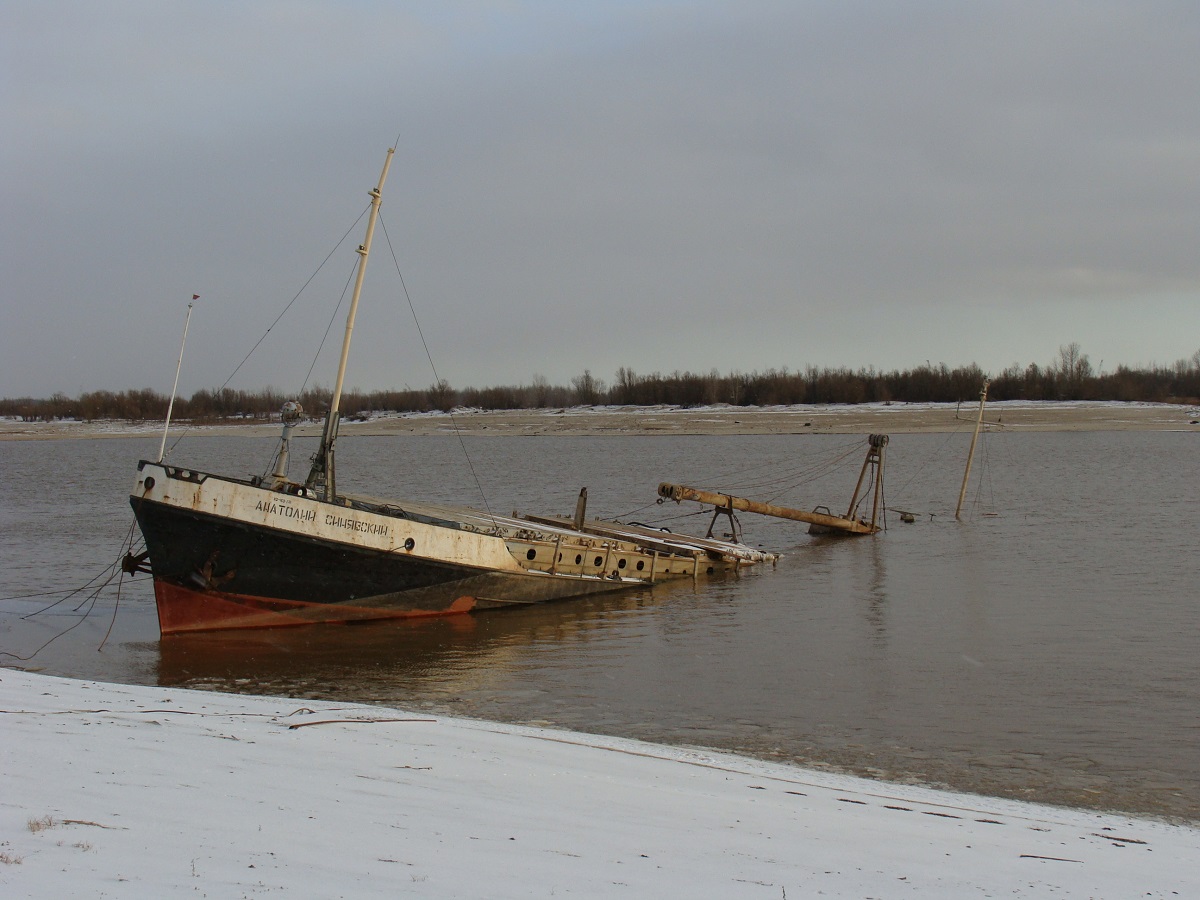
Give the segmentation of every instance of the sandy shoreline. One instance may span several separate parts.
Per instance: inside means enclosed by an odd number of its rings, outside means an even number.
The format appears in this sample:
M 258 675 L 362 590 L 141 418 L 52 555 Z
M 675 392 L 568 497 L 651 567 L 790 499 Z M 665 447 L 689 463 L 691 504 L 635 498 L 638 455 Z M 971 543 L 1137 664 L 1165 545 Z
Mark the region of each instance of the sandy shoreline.
M 458 433 L 477 436 L 724 435 L 779 434 L 948 433 L 972 428 L 976 410 L 968 404 L 868 404 L 852 406 L 723 407 L 577 407 L 561 409 L 499 411 L 459 410 L 454 413 L 383 414 L 364 421 L 343 421 L 341 434 L 381 436 L 396 434 L 427 435 Z M 1200 407 L 1170 404 L 1065 402 L 1035 403 L 1012 401 L 988 405 L 984 418 L 998 430 L 1017 432 L 1040 431 L 1200 431 Z M 161 434 L 161 423 L 135 423 L 118 421 L 29 423 L 6 418 L 0 421 L 0 440 L 39 440 L 73 438 L 128 438 Z M 173 425 L 172 435 L 183 432 L 261 437 L 279 434 L 278 422 L 205 426 Z M 308 422 L 296 429 L 299 436 L 319 436 L 320 422 Z

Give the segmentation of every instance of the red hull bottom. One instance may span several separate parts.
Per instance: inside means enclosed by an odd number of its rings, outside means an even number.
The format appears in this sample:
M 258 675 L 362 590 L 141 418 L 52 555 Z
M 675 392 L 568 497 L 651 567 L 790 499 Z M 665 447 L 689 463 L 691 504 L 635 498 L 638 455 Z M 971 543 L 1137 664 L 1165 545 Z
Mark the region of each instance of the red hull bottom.
M 363 607 L 344 604 L 326 604 L 284 600 L 210 591 L 193 590 L 156 578 L 153 582 L 161 635 L 235 629 L 273 628 L 317 624 L 341 624 L 378 620 L 406 618 L 422 618 L 463 614 L 476 608 L 478 601 L 470 596 L 460 596 L 443 609 L 394 609 Z

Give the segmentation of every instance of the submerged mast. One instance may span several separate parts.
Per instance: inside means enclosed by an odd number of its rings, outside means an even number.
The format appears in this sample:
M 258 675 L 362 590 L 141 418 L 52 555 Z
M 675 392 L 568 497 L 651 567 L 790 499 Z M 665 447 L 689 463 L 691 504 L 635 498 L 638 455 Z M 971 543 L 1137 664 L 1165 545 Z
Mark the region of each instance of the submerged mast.
M 989 382 L 985 380 L 981 391 L 978 415 L 971 442 L 955 514 L 956 519 L 961 521 L 961 510 L 967 490 L 972 463 L 978 437 L 982 423 Z
M 811 527 L 809 533 L 848 534 L 873 534 L 881 530 L 878 518 L 882 487 L 885 448 L 889 441 L 887 434 L 870 434 L 868 441 L 868 450 L 846 515 L 842 517 L 832 515 L 825 506 L 812 511 L 784 507 L 718 492 L 704 490 L 685 485 L 663 482 L 658 487 L 659 501 L 672 500 L 679 502 L 685 500 L 714 505 L 714 523 L 722 512 L 729 516 L 736 535 L 737 527 L 733 514 L 734 510 L 752 512 L 758 514 L 808 523 Z M 868 489 L 873 491 L 874 497 L 870 522 L 854 518 L 860 494 L 869 469 L 873 472 Z M 580 521 L 583 514 L 577 511 L 576 522 Z M 713 530 L 710 524 L 709 537 Z
M 340 404 L 352 333 L 377 217 L 381 202 L 382 191 L 394 152 L 394 148 L 389 148 L 377 187 L 370 191 L 371 207 L 364 243 L 358 247 L 359 260 L 352 298 L 347 317 L 344 337 L 336 380 L 324 428 L 320 447 L 313 459 L 313 464 L 306 482 L 308 487 L 316 487 L 322 491 L 323 499 L 331 501 L 336 497 L 334 450 L 340 416 Z

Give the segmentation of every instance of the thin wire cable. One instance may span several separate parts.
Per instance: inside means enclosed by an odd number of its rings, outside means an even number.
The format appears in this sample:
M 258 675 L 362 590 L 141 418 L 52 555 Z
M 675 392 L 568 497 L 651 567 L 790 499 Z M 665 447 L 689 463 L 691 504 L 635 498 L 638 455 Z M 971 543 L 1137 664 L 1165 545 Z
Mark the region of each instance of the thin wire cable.
M 657 500 L 652 502 L 618 515 L 616 516 L 616 520 L 619 521 L 633 515 L 635 515 L 645 510 L 659 505 Z
M 123 571 L 120 564 L 125 555 L 133 550 L 132 538 L 136 524 L 136 518 L 131 523 L 123 542 L 121 555 L 97 575 L 88 580 L 82 587 L 65 592 L 45 592 L 49 593 L 64 593 L 64 596 L 54 603 L 20 617 L 24 620 L 44 613 L 91 587 L 92 589 L 72 612 L 79 612 L 86 605 L 88 610 L 73 623 L 55 634 L 27 656 L 0 650 L 0 656 L 5 656 L 24 662 L 34 659 L 42 650 L 80 625 L 92 614 L 101 593 L 112 581 L 115 576 L 121 576 L 118 581 L 117 598 L 112 618 L 105 636 L 97 650 L 102 650 L 115 624 L 123 580 Z M 94 584 L 99 578 L 104 578 L 99 584 Z
M 743 494 L 768 488 L 780 488 L 765 502 L 773 502 L 801 485 L 812 481 L 845 467 L 846 461 L 861 450 L 861 440 L 856 438 L 852 443 L 844 444 L 824 453 L 803 467 L 786 472 L 781 476 L 751 480 L 738 480 L 735 476 L 759 471 L 769 467 L 777 467 L 777 461 L 770 461 L 739 471 L 727 472 L 724 476 L 704 480 L 708 483 L 724 484 L 719 492 L 728 494 L 736 492 Z M 624 513 L 617 519 L 623 519 L 641 512 L 659 503 L 655 501 Z M 703 508 L 697 512 L 661 520 L 667 521 L 692 515 L 707 514 L 708 510 Z
M 994 493 L 991 488 L 991 475 L 989 449 L 989 443 L 986 439 L 986 431 L 979 445 L 980 463 L 977 484 L 977 493 L 975 501 L 977 506 L 982 506 L 984 501 L 985 483 L 988 490 L 987 505 L 993 510 L 995 506 Z
M 881 512 L 882 530 L 888 530 L 887 515 L 887 504 L 883 466 L 878 473 L 880 492 Z
M 102 578 L 106 580 L 98 587 L 102 587 L 109 582 L 124 556 L 124 548 L 121 555 L 113 562 L 107 565 L 103 570 L 79 587 L 65 592 L 59 591 L 45 593 L 50 594 L 64 594 L 58 600 L 32 612 L 21 615 L 22 620 L 35 617 L 50 610 L 92 587 L 94 582 Z M 135 523 L 132 523 L 123 543 L 123 547 L 129 545 Z
M 856 439 L 853 443 L 840 445 L 802 466 L 779 473 L 777 461 L 769 461 L 739 472 L 730 472 L 721 477 L 702 479 L 708 484 L 718 484 L 722 493 L 748 494 L 757 492 L 770 494 L 766 501 L 773 502 L 804 484 L 813 482 L 834 472 L 846 465 L 846 461 L 861 450 L 861 441 Z M 773 476 L 754 479 L 735 476 L 759 471 L 772 466 L 777 473 Z
M 737 476 L 741 476 L 764 469 L 770 468 L 778 471 L 778 460 L 770 460 L 760 464 L 744 469 L 730 471 L 714 475 L 706 480 L 713 482 L 722 482 Z M 860 447 L 860 441 L 856 439 L 851 443 L 843 443 L 822 453 L 817 459 L 821 459 L 830 455 L 836 455 L 840 457 L 845 450 Z
M 324 333 L 318 345 L 317 350 L 300 389 L 299 395 L 303 394 L 314 370 L 320 354 L 341 308 L 345 301 L 346 292 L 349 290 L 359 263 L 355 261 L 345 283 L 337 305 L 330 318 Z
M 332 327 L 345 300 L 345 296 L 355 275 L 358 265 L 357 261 L 355 261 L 344 285 L 337 305 L 331 315 L 324 333 L 318 345 L 312 361 L 299 391 L 295 396 L 299 397 L 303 395 Z M 262 475 L 264 479 L 274 470 L 283 446 L 281 442 L 276 448 Z
M 782 489 L 769 498 L 770 503 L 786 495 L 801 485 L 815 482 L 818 478 L 828 476 L 834 472 L 848 467 L 849 460 L 861 451 L 861 446 L 856 446 L 834 460 L 821 467 L 816 467 L 800 475 L 784 485 Z
M 933 461 L 939 458 L 944 453 L 949 442 L 962 433 L 965 426 L 960 426 L 952 431 L 947 433 L 946 436 L 939 446 L 935 449 L 934 453 L 927 456 L 922 463 L 899 488 L 898 492 L 902 494 L 912 483 L 915 479 L 925 471 Z
M 43 650 L 52 643 L 76 628 L 89 618 L 95 607 L 101 591 L 111 582 L 117 572 L 113 572 L 106 580 L 95 588 L 75 610 L 77 613 L 83 606 L 88 605 L 88 610 L 73 623 L 55 634 L 26 657 L 9 651 L 0 651 L 0 656 L 6 656 L 24 662 L 32 660 Z
M 766 502 L 774 502 L 780 498 L 786 496 L 803 485 L 812 483 L 848 466 L 848 461 L 861 450 L 861 442 L 856 440 L 853 444 L 848 445 L 834 456 L 827 455 L 818 459 L 805 467 L 786 472 L 776 477 L 732 482 L 726 489 L 726 493 L 736 491 L 743 494 L 755 492 L 769 492 Z
M 19 600 L 26 599 L 49 596 L 58 596 L 64 592 L 61 590 L 45 591 L 14 595 L 0 598 L 0 602 L 4 602 L 12 600 Z M 32 614 L 24 614 L 27 615 L 34 615 Z
M 124 572 L 122 571 L 118 579 L 115 601 L 112 616 L 107 630 L 97 649 L 97 653 L 102 651 L 110 636 L 115 625 L 116 620 L 120 605 L 121 593 L 123 582 Z
M 442 382 L 422 330 L 399 265 L 398 258 L 393 246 L 386 225 L 380 211 L 379 222 L 389 248 L 402 289 L 409 306 L 418 334 L 433 373 L 436 385 L 440 386 Z M 498 532 L 500 528 L 490 505 L 467 448 L 453 411 L 448 411 L 457 438 L 485 508 L 488 517 L 492 519 L 493 526 Z
M 24 662 L 32 660 L 43 650 L 48 646 L 83 623 L 91 613 L 91 608 L 88 612 L 81 616 L 71 625 L 54 635 L 26 657 L 9 651 L 0 651 L 0 656 L 6 656 Z M 93 594 L 93 607 L 94 609 L 95 596 Z
M 276 326 L 300 296 L 307 288 L 358 225 L 361 220 L 370 208 L 370 203 L 344 234 L 266 330 L 259 338 L 222 384 L 216 391 L 218 395 L 230 384 L 237 373 L 263 342 L 272 329 Z M 164 455 L 164 459 L 176 449 L 179 443 L 193 427 L 189 424 L 180 432 Z
M 368 205 L 331 251 L 283 309 L 229 376 L 219 390 L 223 390 L 232 380 L 240 369 L 266 338 L 312 281 L 349 235 L 357 226 L 370 207 Z
M 856 440 L 812 459 L 802 466 L 786 469 L 777 470 L 777 474 L 772 477 L 760 477 L 756 479 L 744 479 L 737 483 L 749 486 L 765 488 L 787 483 L 798 483 L 803 480 L 811 480 L 824 475 L 841 467 L 846 460 L 860 452 L 862 446 L 861 441 Z
M 990 442 L 985 439 L 983 443 L 984 448 L 986 476 L 989 504 L 993 512 L 996 508 L 994 486 L 992 476 L 992 468 L 990 459 L 991 453 Z

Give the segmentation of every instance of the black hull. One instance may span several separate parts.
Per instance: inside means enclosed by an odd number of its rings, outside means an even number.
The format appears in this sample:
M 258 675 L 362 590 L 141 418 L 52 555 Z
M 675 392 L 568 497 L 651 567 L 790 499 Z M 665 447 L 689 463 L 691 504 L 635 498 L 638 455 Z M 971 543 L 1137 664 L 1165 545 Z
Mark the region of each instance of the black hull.
M 526 604 L 619 589 L 627 585 L 598 579 L 501 572 L 382 551 L 211 515 L 135 497 L 130 500 L 148 549 L 162 634 L 226 629 L 362 621 L 374 619 L 456 614 L 481 609 Z

